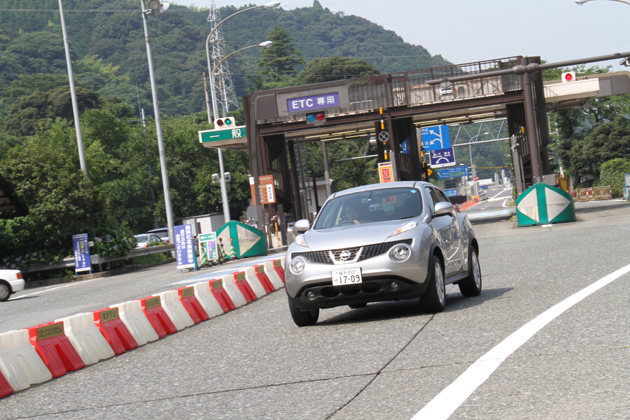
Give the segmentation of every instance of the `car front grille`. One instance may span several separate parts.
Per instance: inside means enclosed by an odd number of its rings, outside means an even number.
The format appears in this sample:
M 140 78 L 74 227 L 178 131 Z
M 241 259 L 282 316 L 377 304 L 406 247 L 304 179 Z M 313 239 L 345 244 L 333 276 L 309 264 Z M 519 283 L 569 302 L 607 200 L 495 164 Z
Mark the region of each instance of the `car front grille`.
M 362 247 L 339 249 L 327 251 L 317 251 L 292 253 L 290 258 L 294 258 L 300 256 L 313 263 L 328 264 L 336 264 L 330 256 L 332 252 L 335 261 L 342 262 L 340 256 L 343 251 L 348 251 L 350 255 L 346 260 L 351 261 L 355 260 L 359 254 L 357 261 L 362 261 L 385 253 L 393 246 L 399 244 L 405 244 L 409 245 L 413 242 L 410 238 L 405 240 L 402 240 L 364 246 Z

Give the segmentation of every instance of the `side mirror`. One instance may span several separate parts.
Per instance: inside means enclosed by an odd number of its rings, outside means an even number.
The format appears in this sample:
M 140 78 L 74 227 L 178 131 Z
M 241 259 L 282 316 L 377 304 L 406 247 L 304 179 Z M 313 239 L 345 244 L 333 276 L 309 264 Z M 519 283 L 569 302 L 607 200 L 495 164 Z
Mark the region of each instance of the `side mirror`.
M 310 221 L 307 219 L 301 219 L 296 222 L 294 226 L 294 230 L 298 233 L 303 233 L 309 230 L 310 228 Z
M 434 215 L 435 217 L 447 215 L 453 215 L 454 211 L 454 208 L 452 203 L 448 202 L 440 202 L 436 204 L 435 209 Z

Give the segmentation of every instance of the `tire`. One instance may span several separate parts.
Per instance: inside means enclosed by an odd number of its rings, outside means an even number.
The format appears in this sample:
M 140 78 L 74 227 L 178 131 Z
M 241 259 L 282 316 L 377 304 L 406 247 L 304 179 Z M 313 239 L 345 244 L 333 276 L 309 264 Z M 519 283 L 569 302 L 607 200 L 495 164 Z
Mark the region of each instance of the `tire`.
M 316 325 L 319 315 L 319 308 L 306 310 L 302 310 L 295 307 L 289 300 L 289 307 L 292 318 L 294 322 L 298 327 L 311 326 Z
M 426 312 L 433 313 L 441 312 L 445 309 L 446 303 L 446 296 L 444 274 L 443 265 L 438 256 L 434 255 L 432 259 L 431 270 L 431 277 L 429 285 L 425 293 L 420 298 L 421 305 Z
M 8 300 L 12 292 L 11 287 L 7 283 L 0 281 L 0 302 L 4 302 Z
M 367 306 L 367 303 L 358 303 L 356 304 L 347 305 L 352 309 L 356 309 L 363 308 Z
M 472 297 L 480 295 L 482 288 L 482 278 L 481 271 L 476 249 L 471 245 L 469 255 L 469 274 L 467 278 L 458 283 L 459 289 L 463 296 L 468 297 Z

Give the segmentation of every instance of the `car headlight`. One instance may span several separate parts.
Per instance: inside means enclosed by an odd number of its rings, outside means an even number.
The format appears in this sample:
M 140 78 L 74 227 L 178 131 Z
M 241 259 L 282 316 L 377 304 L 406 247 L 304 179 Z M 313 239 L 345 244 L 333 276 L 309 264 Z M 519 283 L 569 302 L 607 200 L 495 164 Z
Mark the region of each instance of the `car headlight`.
M 394 261 L 399 262 L 403 262 L 407 260 L 411 255 L 411 250 L 408 245 L 404 244 L 398 244 L 391 248 L 390 253 L 390 258 Z
M 304 258 L 298 256 L 298 257 L 293 258 L 290 263 L 290 269 L 293 274 L 299 274 L 304 271 L 306 264 L 306 260 L 305 262 Z
M 407 222 L 397 229 L 391 234 L 390 234 L 388 238 L 390 238 L 396 236 L 400 234 L 408 231 L 416 227 L 419 224 L 416 222 Z
M 308 246 L 304 237 L 305 236 L 301 234 L 296 237 L 295 242 L 297 245 L 305 247 L 309 247 Z

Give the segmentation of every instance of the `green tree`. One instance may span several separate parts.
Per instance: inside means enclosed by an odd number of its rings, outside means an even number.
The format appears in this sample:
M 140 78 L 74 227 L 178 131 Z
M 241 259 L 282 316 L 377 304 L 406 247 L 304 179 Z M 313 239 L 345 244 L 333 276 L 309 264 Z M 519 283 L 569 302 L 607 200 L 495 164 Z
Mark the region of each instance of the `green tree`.
M 309 62 L 307 66 L 298 73 L 297 78 L 301 84 L 308 84 L 360 77 L 380 74 L 379 70 L 362 60 L 347 57 L 331 56 L 333 57 L 318 58 Z
M 611 186 L 612 190 L 612 196 L 615 198 L 623 197 L 624 178 L 624 174 L 630 173 L 630 159 L 626 158 L 616 158 L 603 163 L 600 169 L 600 178 L 597 185 L 606 186 Z
M 282 76 L 293 76 L 296 71 L 296 66 L 304 64 L 305 60 L 301 56 L 301 52 L 297 50 L 292 42 L 294 39 L 290 37 L 289 33 L 285 27 L 276 24 L 271 30 L 268 35 L 268 39 L 274 43 L 271 46 L 263 50 L 261 59 L 257 65 L 263 69 L 258 73 L 264 76 L 268 80 L 274 82 L 279 81 Z

